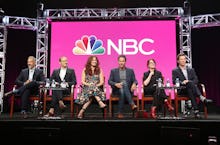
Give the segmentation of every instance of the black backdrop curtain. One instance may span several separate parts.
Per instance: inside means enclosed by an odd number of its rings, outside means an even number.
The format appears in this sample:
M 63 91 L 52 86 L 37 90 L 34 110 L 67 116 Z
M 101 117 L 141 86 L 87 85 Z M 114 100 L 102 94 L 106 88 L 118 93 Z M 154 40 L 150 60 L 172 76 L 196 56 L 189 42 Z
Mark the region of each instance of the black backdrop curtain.
M 192 63 L 198 75 L 200 82 L 205 84 L 206 86 L 207 97 L 211 99 L 213 99 L 216 104 L 216 105 L 220 106 L 220 90 L 219 86 L 220 78 L 220 64 L 219 66 L 220 58 L 219 52 L 220 46 L 219 36 L 220 34 L 220 27 L 210 27 L 208 28 L 192 29 L 191 38 L 192 36 Z

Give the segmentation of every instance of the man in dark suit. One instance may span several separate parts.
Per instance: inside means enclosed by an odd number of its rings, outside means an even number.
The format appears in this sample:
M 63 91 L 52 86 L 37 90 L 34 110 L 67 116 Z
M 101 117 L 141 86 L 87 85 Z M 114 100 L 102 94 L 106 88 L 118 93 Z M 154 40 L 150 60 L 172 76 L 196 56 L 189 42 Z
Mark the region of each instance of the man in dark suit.
M 120 55 L 118 58 L 119 67 L 111 70 L 110 75 L 108 82 L 108 83 L 112 88 L 112 94 L 113 94 L 119 97 L 118 116 L 118 118 L 123 118 L 122 110 L 124 105 L 124 99 L 126 98 L 131 107 L 131 108 L 133 111 L 137 109 L 137 107 L 134 103 L 132 99 L 132 97 L 133 93 L 136 88 L 138 83 L 135 77 L 135 75 L 133 69 L 129 68 L 128 68 L 125 66 L 126 62 L 126 56 L 124 55 Z
M 34 56 L 29 56 L 27 60 L 27 62 L 28 68 L 22 69 L 22 70 L 19 75 L 15 80 L 16 88 L 19 88 L 5 94 L 5 96 L 7 96 L 13 93 L 18 95 L 21 96 L 21 114 L 24 115 L 24 118 L 27 118 L 28 103 L 28 99 L 31 94 L 39 94 L 39 85 L 45 81 L 45 77 L 42 70 L 36 68 L 36 60 Z
M 179 89 L 178 92 L 178 94 L 187 94 L 189 97 L 192 103 L 192 107 L 194 108 L 194 113 L 196 118 L 200 118 L 200 116 L 197 102 L 196 101 L 196 97 L 199 96 L 201 101 L 204 102 L 205 105 L 210 102 L 212 102 L 212 100 L 208 99 L 203 96 L 202 95 L 198 87 L 197 86 L 198 82 L 198 78 L 196 74 L 194 69 L 192 68 L 187 67 L 186 62 L 186 55 L 183 53 L 181 53 L 177 55 L 178 67 L 172 70 L 172 77 L 173 85 L 174 83 L 175 85 L 177 77 L 179 79 L 180 83 L 181 86 L 185 86 L 187 88 L 183 89 Z
M 76 77 L 74 69 L 68 68 L 68 61 L 67 57 L 64 56 L 59 58 L 60 68 L 53 70 L 52 74 L 50 78 L 50 81 L 55 81 L 55 83 L 61 85 L 63 82 L 63 85 L 65 85 L 67 89 L 65 90 L 53 90 L 52 93 L 52 99 L 50 108 L 48 113 L 47 116 L 54 116 L 54 110 L 57 105 L 59 105 L 59 108 L 64 111 L 64 110 L 66 107 L 62 99 L 64 95 L 70 94 L 72 85 L 76 85 L 77 83 Z

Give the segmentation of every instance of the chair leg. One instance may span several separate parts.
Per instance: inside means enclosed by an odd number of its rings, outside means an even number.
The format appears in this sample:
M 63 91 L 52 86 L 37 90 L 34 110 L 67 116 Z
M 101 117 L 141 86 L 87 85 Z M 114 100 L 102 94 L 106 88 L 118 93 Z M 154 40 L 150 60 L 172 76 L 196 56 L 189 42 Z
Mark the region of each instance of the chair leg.
M 15 96 L 13 96 L 15 95 L 11 96 L 11 100 L 10 113 L 10 118 L 12 118 L 14 109 L 14 104 Z
M 112 101 L 113 100 L 109 99 L 109 113 L 110 117 L 113 117 L 112 112 Z
M 43 109 L 43 113 L 46 114 L 46 101 L 47 103 L 46 98 L 44 98 Z
M 141 106 L 142 110 L 144 110 L 144 100 L 142 98 L 141 104 L 142 108 Z
M 71 108 L 70 112 L 71 110 L 71 117 L 74 117 L 74 108 L 73 99 L 71 99 L 70 108 L 71 106 L 70 110 Z
M 204 114 L 206 120 L 208 115 L 207 110 L 207 106 L 205 106 L 204 109 Z
M 138 106 L 137 110 L 139 111 L 139 99 L 137 95 L 137 108 Z
M 177 118 L 178 114 L 178 100 L 175 100 L 175 115 Z

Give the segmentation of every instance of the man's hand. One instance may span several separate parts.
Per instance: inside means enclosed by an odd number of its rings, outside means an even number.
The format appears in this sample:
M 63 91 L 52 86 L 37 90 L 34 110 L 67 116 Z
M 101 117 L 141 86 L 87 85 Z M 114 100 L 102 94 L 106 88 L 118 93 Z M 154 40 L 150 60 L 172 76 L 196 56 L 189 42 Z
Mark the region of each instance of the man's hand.
M 185 85 L 189 82 L 189 80 L 185 80 L 181 83 Z
M 137 86 L 134 82 L 131 87 L 131 92 L 133 92 L 137 87 Z
M 123 84 L 124 83 L 116 83 L 115 86 L 120 89 L 121 87 L 122 89 Z
M 31 82 L 31 80 L 26 80 L 28 81 L 24 82 L 24 86 L 25 85 Z

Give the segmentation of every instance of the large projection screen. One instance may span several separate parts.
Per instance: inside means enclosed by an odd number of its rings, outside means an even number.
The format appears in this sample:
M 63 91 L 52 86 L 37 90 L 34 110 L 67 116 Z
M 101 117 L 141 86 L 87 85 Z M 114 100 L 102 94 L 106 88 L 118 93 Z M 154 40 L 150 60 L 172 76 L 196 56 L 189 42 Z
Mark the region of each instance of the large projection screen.
M 81 75 L 87 59 L 90 55 L 96 55 L 100 61 L 100 65 L 104 72 L 105 78 L 105 82 L 107 89 L 107 98 L 109 98 L 108 80 L 111 69 L 118 67 L 118 63 L 117 58 L 119 54 L 124 54 L 127 58 L 126 66 L 134 69 L 135 74 L 139 84 L 139 96 L 141 99 L 141 90 L 143 74 L 147 69 L 146 61 L 151 58 L 155 59 L 157 63 L 156 65 L 157 69 L 161 71 L 165 79 L 172 79 L 171 73 L 172 69 L 176 67 L 176 52 L 177 48 L 176 41 L 177 43 L 176 20 L 130 20 L 128 21 L 73 21 L 51 22 L 51 33 L 50 56 L 50 75 L 54 69 L 59 67 L 59 58 L 62 56 L 67 56 L 68 60 L 68 66 L 74 69 L 76 73 L 78 85 L 81 85 Z

